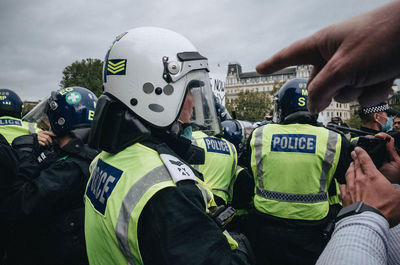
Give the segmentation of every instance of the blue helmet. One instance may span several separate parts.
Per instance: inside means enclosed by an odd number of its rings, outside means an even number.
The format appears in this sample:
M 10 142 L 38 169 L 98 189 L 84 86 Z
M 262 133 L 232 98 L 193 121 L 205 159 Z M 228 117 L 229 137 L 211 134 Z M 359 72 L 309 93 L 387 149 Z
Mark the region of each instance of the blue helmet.
M 222 122 L 221 123 L 222 131 L 222 135 L 223 137 L 234 145 L 238 151 L 242 148 L 243 140 L 243 132 L 241 124 L 238 121 L 234 120 L 226 120 Z
M 57 134 L 62 134 L 77 128 L 90 127 L 91 122 L 93 121 L 97 99 L 94 93 L 87 89 L 82 87 L 69 87 L 52 92 L 51 97 L 48 99 L 46 113 L 49 119 L 51 130 Z
M 22 102 L 20 98 L 16 93 L 11 90 L 7 89 L 0 89 L 0 116 L 11 116 L 17 118 L 21 118 L 22 108 L 23 103 Z
M 217 114 L 217 118 L 218 117 L 220 122 L 224 121 L 228 119 L 232 119 L 232 118 L 227 110 L 219 101 L 215 95 L 214 96 L 214 101 Z
M 275 123 L 280 123 L 289 115 L 298 111 L 308 111 L 307 106 L 308 91 L 307 90 L 307 79 L 301 78 L 296 78 L 287 81 L 280 89 L 275 95 L 274 102 L 275 100 L 274 119 L 273 119 Z

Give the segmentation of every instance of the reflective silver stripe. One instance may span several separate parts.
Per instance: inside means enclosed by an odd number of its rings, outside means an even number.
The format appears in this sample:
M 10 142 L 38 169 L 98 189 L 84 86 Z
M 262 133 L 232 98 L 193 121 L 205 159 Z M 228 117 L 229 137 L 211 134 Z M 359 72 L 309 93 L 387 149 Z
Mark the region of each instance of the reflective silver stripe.
M 228 141 L 227 141 L 232 151 L 233 158 L 233 162 L 231 172 L 231 176 L 230 182 L 227 188 L 213 188 L 212 190 L 222 191 L 228 195 L 228 198 L 229 200 L 231 188 L 234 182 L 234 176 L 235 172 L 234 172 L 236 164 L 235 151 L 236 150 L 233 144 Z
M 209 208 L 208 207 L 209 202 L 213 199 L 213 195 L 208 192 L 202 185 L 197 184 L 196 186 L 198 187 L 202 194 L 203 199 L 205 204 L 205 208 Z
M 155 184 L 158 183 L 169 180 L 172 180 L 165 166 L 163 165 L 152 170 L 136 182 L 132 186 L 128 192 L 123 199 L 121 208 L 116 225 L 115 231 L 117 239 L 119 244 L 119 248 L 127 259 L 129 264 L 135 264 L 133 255 L 130 250 L 129 245 L 128 231 L 129 229 L 130 216 L 133 210 L 136 206 L 140 199 L 147 190 Z
M 258 186 L 256 191 L 257 195 L 258 195 L 264 198 L 273 200 L 277 201 L 288 202 L 309 203 L 314 203 L 326 201 L 328 200 L 326 192 L 321 192 L 317 194 L 304 194 L 286 193 L 270 191 L 266 190 L 261 190 Z
M 233 160 L 232 168 L 231 172 L 231 176 L 233 176 L 235 172 L 234 172 L 236 165 L 236 150 L 233 144 L 228 141 L 227 141 L 229 145 L 231 150 L 232 150 Z
M 233 190 L 233 186 L 235 181 L 236 170 L 235 169 L 237 165 L 236 157 L 237 153 L 235 146 L 231 143 L 232 142 L 227 141 L 229 144 L 231 148 L 233 157 L 233 161 L 231 173 L 231 178 L 228 189 L 228 200 L 232 200 L 230 192 L 231 191 Z
M 320 180 L 320 192 L 324 192 L 325 191 L 325 187 L 328 180 L 328 174 L 331 168 L 334 161 L 336 149 L 336 144 L 338 140 L 338 134 L 330 130 L 329 131 L 329 132 L 326 150 L 325 156 L 322 164 Z
M 30 134 L 32 134 L 36 133 L 35 127 L 33 123 L 28 123 L 28 127 Z
M 255 158 L 257 167 L 258 185 L 259 187 L 263 189 L 264 188 L 263 179 L 263 167 L 262 152 L 263 128 L 265 127 L 261 127 L 257 129 L 256 128 L 255 135 L 254 143 L 255 153 Z
M 197 141 L 197 139 L 192 139 L 192 143 L 194 146 L 198 146 Z M 199 166 L 197 163 L 196 165 L 192 165 L 193 168 L 197 171 L 199 171 Z

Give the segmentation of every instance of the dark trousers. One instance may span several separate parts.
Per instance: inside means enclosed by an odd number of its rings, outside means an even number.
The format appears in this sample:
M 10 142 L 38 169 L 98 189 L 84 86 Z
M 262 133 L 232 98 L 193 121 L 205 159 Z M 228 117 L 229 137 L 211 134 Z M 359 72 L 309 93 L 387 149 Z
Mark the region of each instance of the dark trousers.
M 293 265 L 302 265 L 315 264 L 319 256 L 325 247 L 328 241 L 323 235 L 323 231 L 328 223 L 324 222 L 302 225 L 291 224 L 287 222 L 272 221 L 256 215 L 254 215 L 248 219 L 244 231 L 252 246 L 256 259 L 258 265 Z

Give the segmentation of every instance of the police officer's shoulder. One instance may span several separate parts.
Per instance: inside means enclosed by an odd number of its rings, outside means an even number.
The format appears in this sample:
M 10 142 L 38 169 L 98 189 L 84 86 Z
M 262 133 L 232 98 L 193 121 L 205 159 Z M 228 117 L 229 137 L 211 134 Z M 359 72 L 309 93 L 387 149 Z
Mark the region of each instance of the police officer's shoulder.
M 99 151 L 88 146 L 88 144 L 85 144 L 81 139 L 77 138 L 72 138 L 62 149 L 68 153 L 76 156 L 86 160 L 92 160 L 96 157 L 99 152 Z
M 37 134 L 31 134 L 29 135 L 23 135 L 15 138 L 12 143 L 12 147 L 17 150 L 30 152 L 37 153 L 41 150 L 39 149 L 41 149 L 37 139 Z

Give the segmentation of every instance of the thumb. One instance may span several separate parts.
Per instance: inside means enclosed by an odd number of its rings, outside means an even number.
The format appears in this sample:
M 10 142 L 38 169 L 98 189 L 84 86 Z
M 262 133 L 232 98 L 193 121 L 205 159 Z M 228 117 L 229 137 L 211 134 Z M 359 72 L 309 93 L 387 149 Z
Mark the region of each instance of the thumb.
M 359 161 L 360 167 L 362 171 L 365 175 L 371 176 L 374 175 L 374 172 L 378 172 L 378 171 L 369 155 L 368 154 L 365 150 L 359 147 L 356 147 L 354 150 Z

